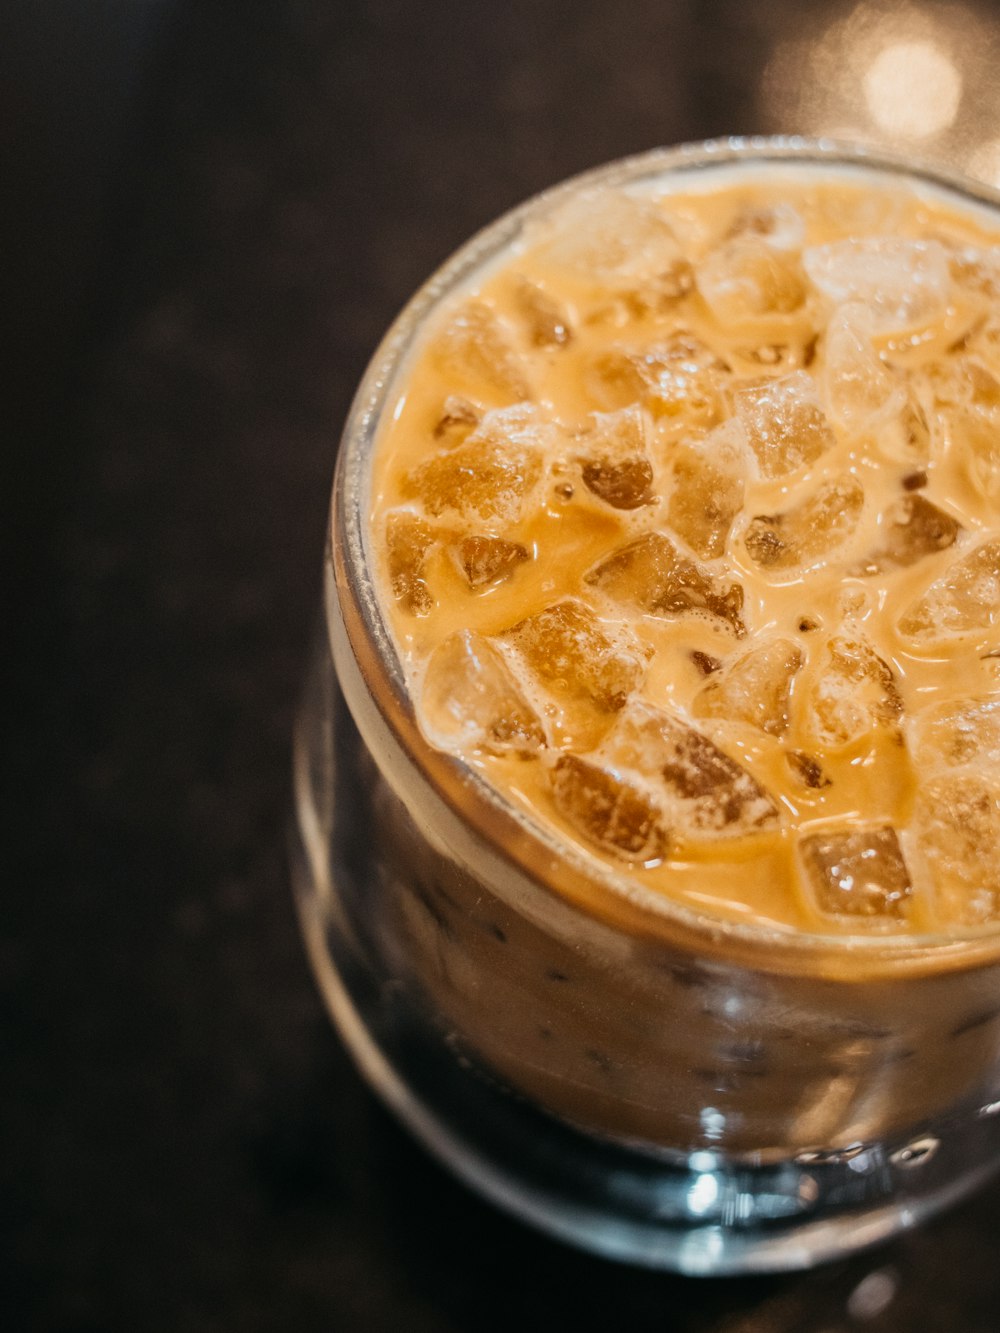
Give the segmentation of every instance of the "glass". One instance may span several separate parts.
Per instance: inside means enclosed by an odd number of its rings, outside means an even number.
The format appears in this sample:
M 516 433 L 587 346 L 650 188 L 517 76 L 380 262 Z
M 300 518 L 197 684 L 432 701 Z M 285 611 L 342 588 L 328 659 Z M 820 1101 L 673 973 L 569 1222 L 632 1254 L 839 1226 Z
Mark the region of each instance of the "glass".
M 1000 942 L 996 936 L 828 938 L 720 922 L 636 892 L 528 818 L 457 759 L 430 748 L 419 731 L 374 582 L 367 524 L 370 450 L 406 376 L 409 352 L 440 300 L 501 259 L 526 222 L 581 185 L 578 179 L 536 198 L 475 237 L 413 298 L 374 357 L 347 423 L 338 465 L 326 566 L 325 619 L 296 733 L 296 888 L 310 954 L 334 1021 L 368 1081 L 427 1147 L 477 1190 L 538 1227 L 602 1254 L 697 1275 L 800 1268 L 875 1243 L 962 1196 L 990 1173 L 1000 1156 Z M 914 177 L 965 206 L 999 207 L 991 191 L 862 150 L 792 139 L 723 141 L 647 154 L 589 173 L 586 184 L 676 180 L 792 162 L 886 178 Z

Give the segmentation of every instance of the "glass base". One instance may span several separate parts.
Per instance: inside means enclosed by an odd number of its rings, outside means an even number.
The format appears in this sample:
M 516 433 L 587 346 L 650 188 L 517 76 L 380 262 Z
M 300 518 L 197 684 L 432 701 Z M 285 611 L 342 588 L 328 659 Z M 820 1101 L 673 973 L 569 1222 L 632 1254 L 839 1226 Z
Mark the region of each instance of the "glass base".
M 972 1108 L 899 1143 L 864 1143 L 840 1152 L 760 1166 L 730 1161 L 713 1151 L 673 1155 L 608 1142 L 555 1120 L 505 1088 L 473 1063 L 454 1040 L 422 1021 L 405 986 L 389 977 L 379 980 L 329 908 L 328 886 L 317 882 L 308 849 L 308 831 L 298 827 L 293 835 L 293 879 L 309 955 L 334 1024 L 367 1082 L 424 1146 L 469 1186 L 520 1219 L 556 1237 L 605 1257 L 685 1274 L 705 1276 L 804 1269 L 878 1243 L 958 1200 L 993 1173 L 981 1164 L 1000 1152 L 1000 1107 Z

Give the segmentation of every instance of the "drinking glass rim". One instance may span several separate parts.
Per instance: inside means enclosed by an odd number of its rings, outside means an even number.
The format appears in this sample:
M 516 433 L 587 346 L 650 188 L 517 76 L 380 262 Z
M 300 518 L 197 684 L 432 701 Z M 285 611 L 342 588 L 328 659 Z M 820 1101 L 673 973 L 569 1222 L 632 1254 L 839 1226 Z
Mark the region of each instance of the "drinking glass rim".
M 331 505 L 328 556 L 348 642 L 383 722 L 419 773 L 459 819 L 532 880 L 582 907 L 581 883 L 609 895 L 605 907 L 630 905 L 642 934 L 706 941 L 754 965 L 796 971 L 796 962 L 829 958 L 831 976 L 841 975 L 844 965 L 892 964 L 907 972 L 970 966 L 1000 954 L 1000 927 L 967 927 L 964 931 L 884 934 L 822 933 L 712 915 L 642 885 L 636 877 L 578 846 L 516 804 L 473 765 L 430 744 L 419 727 L 397 646 L 377 587 L 370 543 L 370 460 L 398 378 L 428 319 L 449 297 L 513 245 L 525 225 L 581 191 L 684 176 L 688 172 L 765 163 L 843 168 L 924 185 L 995 214 L 1000 229 L 1000 190 L 910 156 L 834 139 L 793 136 L 733 136 L 652 149 L 588 169 L 529 197 L 474 234 L 447 258 L 415 292 L 390 326 L 368 364 L 346 418 L 338 454 Z

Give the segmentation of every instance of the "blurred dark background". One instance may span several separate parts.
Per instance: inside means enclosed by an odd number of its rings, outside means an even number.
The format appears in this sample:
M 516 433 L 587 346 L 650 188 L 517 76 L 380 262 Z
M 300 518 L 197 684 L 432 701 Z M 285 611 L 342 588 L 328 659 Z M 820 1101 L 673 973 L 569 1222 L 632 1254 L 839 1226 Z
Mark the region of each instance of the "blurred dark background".
M 621 5 L 537 0 L 481 8 L 458 0 L 199 0 L 17 0 L 5 10 L 2 54 L 6 447 L 3 494 L 13 715 L 4 768 L 8 856 L 0 976 L 6 1002 L 0 1325 L 9 1330 L 321 1330 L 664 1329 L 718 1333 L 993 1332 L 1000 1326 L 1000 1190 L 995 1187 L 892 1247 L 803 1277 L 702 1283 L 646 1274 L 579 1256 L 490 1211 L 427 1161 L 362 1088 L 322 1011 L 296 931 L 285 865 L 290 723 L 318 599 L 326 502 L 338 432 L 357 379 L 381 332 L 415 286 L 471 231 L 533 191 L 600 161 L 663 143 L 747 132 L 825 132 L 892 143 L 1000 181 L 1000 87 L 994 82 L 1000 21 L 995 5 L 639 0 Z

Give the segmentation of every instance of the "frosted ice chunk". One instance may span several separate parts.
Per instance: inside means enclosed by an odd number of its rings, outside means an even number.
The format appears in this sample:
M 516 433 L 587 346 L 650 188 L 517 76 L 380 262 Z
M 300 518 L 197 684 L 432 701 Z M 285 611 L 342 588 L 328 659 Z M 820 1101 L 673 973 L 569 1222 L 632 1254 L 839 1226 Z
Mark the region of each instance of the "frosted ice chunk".
M 769 245 L 758 235 L 746 233 L 727 242 L 712 252 L 696 268 L 696 284 L 715 318 L 727 329 L 746 321 L 764 316 L 790 314 L 802 305 L 807 290 L 798 262 Z
M 548 349 L 562 347 L 571 341 L 573 334 L 568 313 L 559 302 L 540 285 L 524 277 L 517 281 L 515 288 L 515 299 L 518 312 L 527 327 L 530 339 L 534 346 Z
M 876 190 L 867 185 L 863 188 L 844 188 L 825 194 L 823 201 L 824 218 L 832 233 L 856 237 L 893 235 L 899 230 L 901 221 L 911 205 L 911 197 L 899 188 L 880 188 Z
M 782 377 L 811 364 L 814 359 L 818 339 L 817 335 L 796 337 L 780 341 L 762 341 L 732 347 L 733 360 L 747 362 L 752 372 L 758 376 Z
M 524 545 L 495 536 L 471 535 L 451 544 L 451 550 L 471 589 L 480 590 L 509 577 L 519 565 L 529 559 L 529 551 Z
M 403 609 L 415 615 L 426 615 L 433 607 L 435 600 L 426 578 L 428 557 L 438 537 L 437 531 L 430 525 L 409 511 L 393 511 L 388 514 L 386 521 L 386 546 L 389 581 L 394 596 Z
M 607 189 L 595 189 L 580 193 L 554 215 L 547 225 L 552 238 L 540 248 L 548 260 L 612 288 L 627 289 L 666 272 L 683 254 L 673 230 L 661 209 L 652 201 Z
M 955 563 L 929 586 L 925 593 L 912 604 L 899 621 L 899 630 L 905 636 L 919 642 L 932 642 L 966 633 L 989 630 L 1000 623 L 1000 540 L 984 543 Z
M 585 319 L 586 325 L 621 329 L 646 318 L 675 312 L 680 303 L 694 291 L 694 270 L 687 259 L 679 258 L 657 275 L 643 280 L 633 290 L 614 290 L 607 300 L 587 312 Z
M 596 846 L 628 861 L 647 864 L 662 859 L 668 847 L 668 832 L 664 824 L 662 812 L 639 785 L 621 773 L 571 754 L 562 754 L 549 770 L 553 799 L 558 810 L 577 832 Z
M 740 584 L 714 576 L 680 553 L 668 538 L 658 533 L 647 533 L 616 549 L 587 572 L 585 582 L 603 592 L 616 601 L 649 614 L 671 618 L 691 614 L 719 620 L 740 638 L 746 631 L 742 616 L 744 593 Z
M 730 367 L 705 343 L 694 334 L 683 331 L 643 349 L 618 348 L 598 355 L 587 368 L 586 385 L 598 404 L 611 409 L 642 403 L 658 418 L 680 417 L 704 425 L 713 425 L 724 415 L 726 386 Z
M 440 643 L 428 659 L 421 698 L 423 723 L 432 741 L 445 748 L 463 749 L 480 748 L 497 755 L 510 754 L 531 755 L 546 743 L 540 719 L 525 697 L 515 677 L 497 647 L 473 631 L 460 631 Z
M 873 437 L 884 455 L 914 466 L 924 463 L 929 459 L 932 445 L 932 432 L 924 409 L 911 390 L 902 384 L 897 397 L 892 400 L 891 407 L 885 418 L 874 430 Z
M 992 503 L 1000 502 L 1000 411 L 968 408 L 947 414 L 952 457 L 958 460 L 978 493 Z
M 864 503 L 864 493 L 860 480 L 846 472 L 836 479 L 823 483 L 812 496 L 780 514 L 753 517 L 744 535 L 747 552 L 753 561 L 763 569 L 781 571 L 797 569 L 823 558 L 844 544 L 856 529 Z
M 952 252 L 949 262 L 949 270 L 954 283 L 963 290 L 995 301 L 1000 298 L 1000 247 L 984 247 L 966 246 Z
M 403 477 L 402 488 L 405 496 L 421 500 L 427 512 L 435 516 L 451 511 L 467 519 L 513 523 L 521 517 L 526 499 L 542 475 L 544 449 L 552 437 L 554 428 L 529 406 L 522 405 L 488 412 L 475 430 L 460 444 L 443 450 L 424 460 Z
M 678 258 L 653 280 L 643 286 L 641 296 L 641 313 L 647 313 L 648 309 L 665 310 L 682 300 L 692 292 L 695 286 L 694 271 L 689 261 L 684 258 Z
M 921 771 L 932 770 L 937 767 L 951 768 L 973 763 L 1000 765 L 1000 696 L 978 696 L 936 705 L 913 718 L 914 754 Z
M 806 371 L 797 371 L 787 376 L 743 389 L 735 397 L 736 412 L 745 429 L 748 441 L 757 458 L 761 474 L 765 478 L 779 477 L 814 462 L 836 442 L 819 402 L 814 383 Z
M 967 401 L 975 408 L 991 411 L 1000 408 L 1000 382 L 994 372 L 971 357 L 961 361 L 961 368 L 967 387 Z
M 479 423 L 481 414 L 472 403 L 458 395 L 449 395 L 445 400 L 439 417 L 434 428 L 434 438 L 445 442 L 449 445 L 460 443 L 474 430 Z
M 899 498 L 882 514 L 879 540 L 868 556 L 848 572 L 856 576 L 869 576 L 911 566 L 926 556 L 946 549 L 952 545 L 961 529 L 957 521 L 919 493 L 910 493 Z
M 725 553 L 727 539 L 734 520 L 741 513 L 744 503 L 748 458 L 745 432 L 738 422 L 731 421 L 714 430 L 702 440 L 691 440 L 678 446 L 673 455 L 673 486 L 668 509 L 668 523 L 697 555 L 707 559 L 718 558 Z
M 805 720 L 806 730 L 822 744 L 833 746 L 850 744 L 878 727 L 896 728 L 901 718 L 904 707 L 892 668 L 863 640 L 834 635 L 826 644 L 819 668 L 805 701 Z
M 782 251 L 793 251 L 801 249 L 805 236 L 805 221 L 801 214 L 789 203 L 780 202 L 772 205 L 762 205 L 746 209 L 735 218 L 727 234 L 728 239 L 746 236 L 757 236 L 773 248 Z
M 825 914 L 841 917 L 898 920 L 904 916 L 912 893 L 912 886 L 897 835 L 892 827 L 877 825 L 825 832 L 800 838 L 799 846 L 801 864 L 818 909 Z
M 941 359 L 931 364 L 928 370 L 935 402 L 939 406 L 971 408 L 989 413 L 1000 407 L 1000 382 L 992 371 L 973 356 L 954 356 Z
M 499 316 L 484 302 L 470 301 L 460 308 L 434 341 L 434 349 L 437 359 L 452 377 L 474 386 L 486 387 L 510 402 L 531 398 L 530 387 L 521 361 L 514 350 Z
M 1000 778 L 994 773 L 981 773 L 973 769 L 958 769 L 925 782 L 918 793 L 912 828 L 916 849 L 926 865 L 935 888 L 938 912 L 948 921 L 963 925 L 978 925 L 1000 921 Z
M 692 711 L 695 717 L 748 723 L 771 735 L 782 736 L 788 728 L 791 687 L 795 676 L 803 665 L 804 657 L 798 645 L 788 639 L 777 639 L 747 651 L 724 666 L 722 670 L 709 678 L 692 700 Z
M 609 414 L 593 413 L 591 427 L 579 437 L 579 458 L 584 482 L 588 489 L 614 508 L 629 511 L 649 502 L 652 497 L 653 470 L 646 443 L 645 423 L 641 411 L 633 407 Z
M 567 698 L 586 699 L 602 712 L 613 713 L 623 708 L 629 696 L 640 684 L 645 671 L 645 653 L 629 630 L 623 626 L 612 627 L 601 621 L 585 603 L 569 598 L 525 619 L 506 631 L 503 637 L 517 650 L 529 671 L 554 693 Z
M 875 238 L 849 239 L 807 249 L 803 253 L 803 264 L 812 283 L 836 306 L 858 301 L 867 307 L 884 331 L 898 330 L 929 322 L 943 315 L 949 294 L 950 277 L 947 250 L 937 241 L 883 236 Z
M 598 752 L 603 763 L 626 768 L 649 779 L 673 831 L 691 837 L 746 834 L 777 826 L 778 812 L 772 797 L 751 773 L 726 754 L 706 736 L 675 717 L 643 701 L 633 700 L 617 721 Z
M 825 363 L 824 380 L 825 396 L 833 422 L 850 435 L 866 437 L 876 432 L 902 410 L 905 400 L 904 390 L 882 361 L 872 344 L 873 322 L 868 310 L 853 303 L 835 312 L 829 322 L 825 337 Z

